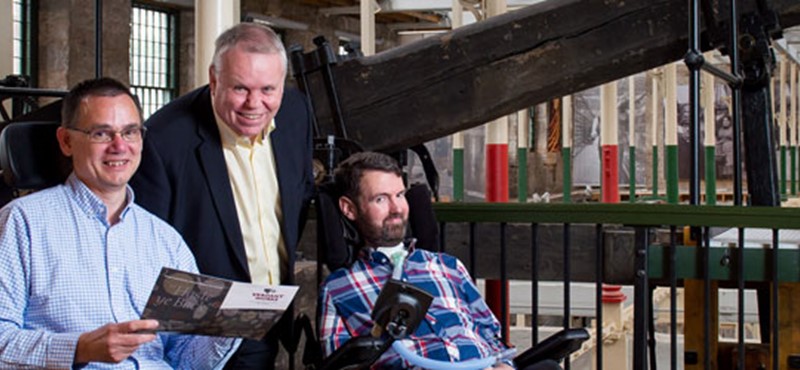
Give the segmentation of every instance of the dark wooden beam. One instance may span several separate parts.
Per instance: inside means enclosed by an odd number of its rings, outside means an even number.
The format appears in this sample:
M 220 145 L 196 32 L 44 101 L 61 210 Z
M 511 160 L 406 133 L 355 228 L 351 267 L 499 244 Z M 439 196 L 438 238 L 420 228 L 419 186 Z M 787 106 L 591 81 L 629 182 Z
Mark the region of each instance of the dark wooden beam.
M 688 17 L 686 0 L 560 0 L 544 2 L 464 27 L 452 32 L 429 38 L 368 57 L 348 61 L 336 66 L 334 73 L 347 129 L 351 138 L 374 150 L 393 150 L 424 142 L 482 124 L 493 119 L 553 98 L 576 92 L 681 59 L 687 50 Z M 774 0 L 769 2 L 779 15 L 780 24 L 785 28 L 800 24 L 800 3 L 796 0 Z M 330 120 L 327 101 L 315 99 L 318 117 L 324 128 Z M 321 92 L 325 89 L 312 78 L 312 91 Z M 749 1 L 741 5 L 742 12 L 750 11 L 754 5 Z

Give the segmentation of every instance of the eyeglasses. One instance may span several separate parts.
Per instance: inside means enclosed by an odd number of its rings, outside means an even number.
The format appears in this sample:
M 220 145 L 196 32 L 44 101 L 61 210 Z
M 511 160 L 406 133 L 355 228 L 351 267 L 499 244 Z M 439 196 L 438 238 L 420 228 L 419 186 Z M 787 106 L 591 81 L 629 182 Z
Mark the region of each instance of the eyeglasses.
M 132 127 L 128 127 L 118 131 L 107 128 L 98 128 L 87 130 L 76 128 L 67 128 L 67 129 L 85 134 L 92 143 L 108 143 L 113 141 L 118 133 L 122 139 L 127 142 L 139 142 L 145 137 L 146 127 L 142 126 L 134 126 Z

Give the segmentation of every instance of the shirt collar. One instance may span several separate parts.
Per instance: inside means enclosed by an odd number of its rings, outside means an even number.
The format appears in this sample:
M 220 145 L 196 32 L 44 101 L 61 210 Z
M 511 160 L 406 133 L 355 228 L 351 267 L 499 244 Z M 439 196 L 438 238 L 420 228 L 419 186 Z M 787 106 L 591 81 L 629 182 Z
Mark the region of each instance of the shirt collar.
M 107 220 L 107 216 L 108 210 L 104 202 L 85 185 L 77 176 L 73 171 L 67 179 L 65 183 L 70 193 L 72 194 L 79 205 L 90 217 L 96 217 L 104 221 Z M 134 194 L 132 188 L 126 184 L 126 198 L 124 210 L 120 214 L 120 221 L 124 220 L 134 201 Z

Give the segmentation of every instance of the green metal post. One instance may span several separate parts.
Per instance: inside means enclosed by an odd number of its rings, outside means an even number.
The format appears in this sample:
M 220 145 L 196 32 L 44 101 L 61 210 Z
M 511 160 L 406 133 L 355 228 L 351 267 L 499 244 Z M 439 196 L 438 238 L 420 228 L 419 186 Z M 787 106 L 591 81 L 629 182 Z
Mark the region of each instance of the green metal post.
M 714 146 L 706 146 L 705 153 L 705 174 L 706 196 L 706 205 L 716 205 L 716 173 L 715 168 L 716 164 L 715 157 L 716 154 Z
M 652 176 L 653 180 L 652 191 L 652 198 L 656 200 L 659 196 L 659 178 L 658 173 L 659 165 L 659 161 L 658 148 L 655 144 L 652 151 Z
M 563 179 L 563 203 L 570 203 L 571 201 L 572 182 L 571 177 L 571 147 L 562 147 Z
M 787 149 L 785 145 L 781 145 L 780 152 L 781 157 L 780 166 L 780 191 L 782 198 L 786 199 L 787 189 L 786 185 L 787 181 Z
M 667 202 L 671 204 L 679 204 L 679 199 L 678 164 L 678 149 L 677 145 L 665 145 L 666 153 L 667 177 Z

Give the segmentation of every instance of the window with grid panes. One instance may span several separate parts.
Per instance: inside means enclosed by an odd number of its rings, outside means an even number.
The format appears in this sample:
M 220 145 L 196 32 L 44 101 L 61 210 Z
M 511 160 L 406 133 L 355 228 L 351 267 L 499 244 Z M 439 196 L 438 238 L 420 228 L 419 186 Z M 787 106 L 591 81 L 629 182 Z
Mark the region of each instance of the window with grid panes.
M 175 69 L 176 17 L 171 11 L 133 3 L 130 48 L 130 83 L 133 93 L 137 95 L 141 103 L 145 118 L 170 101 L 177 93 L 177 85 Z
M 30 50 L 29 39 L 27 35 L 29 4 L 29 0 L 13 0 L 12 16 L 13 18 L 13 68 L 12 73 L 16 75 L 29 75 L 30 68 L 26 65 L 29 59 L 27 55 L 27 50 Z

